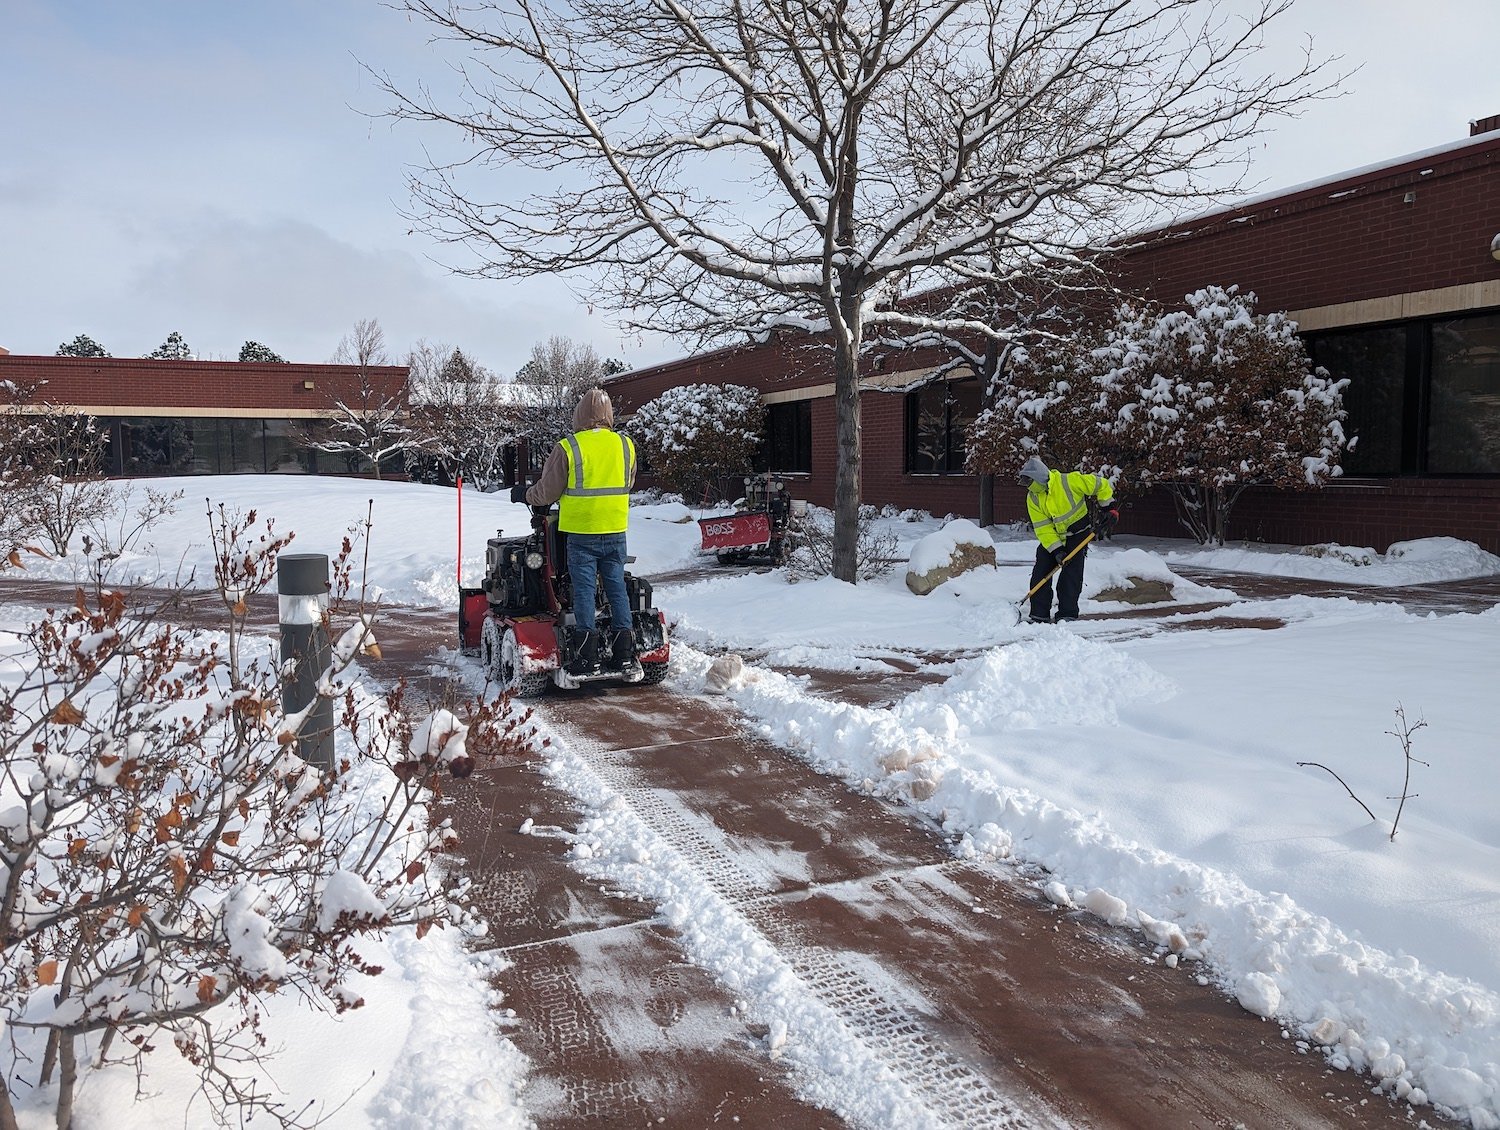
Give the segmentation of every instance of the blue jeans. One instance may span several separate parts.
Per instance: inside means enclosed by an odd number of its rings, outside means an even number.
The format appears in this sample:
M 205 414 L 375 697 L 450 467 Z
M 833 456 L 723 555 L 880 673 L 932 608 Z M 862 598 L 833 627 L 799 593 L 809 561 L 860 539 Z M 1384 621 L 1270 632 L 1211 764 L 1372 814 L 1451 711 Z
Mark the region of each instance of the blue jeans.
M 571 581 L 575 622 L 580 630 L 593 630 L 596 625 L 595 598 L 596 584 L 602 584 L 611 615 L 611 627 L 617 630 L 634 628 L 625 581 L 626 537 L 625 533 L 603 534 L 568 533 L 566 554 Z

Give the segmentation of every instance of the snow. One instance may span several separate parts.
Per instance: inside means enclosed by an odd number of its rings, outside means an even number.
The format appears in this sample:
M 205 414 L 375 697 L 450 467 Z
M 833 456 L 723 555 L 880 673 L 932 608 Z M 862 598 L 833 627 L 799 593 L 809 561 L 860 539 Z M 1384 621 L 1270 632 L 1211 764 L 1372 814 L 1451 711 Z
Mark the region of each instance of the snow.
M 959 855 L 1035 865 L 1046 898 L 1142 933 L 1168 968 L 1213 986 L 1334 1066 L 1366 1071 L 1372 1087 L 1490 1128 L 1500 1124 L 1500 792 L 1490 699 L 1500 642 L 1500 608 L 1444 616 L 1336 595 L 1240 600 L 1230 574 L 1202 585 L 1179 572 L 1224 570 L 1379 589 L 1500 574 L 1500 558 L 1448 537 L 1403 543 L 1382 554 L 1363 547 L 1195 546 L 1191 542 L 1129 538 L 1089 548 L 1081 621 L 1065 626 L 1016 623 L 1036 545 L 1021 525 L 984 529 L 998 560 L 917 597 L 902 582 L 915 548 L 974 540 L 971 523 L 885 513 L 903 559 L 885 576 L 861 586 L 742 571 L 656 586 L 674 631 L 674 661 L 667 689 L 698 694 L 724 652 L 745 659 L 713 687 L 759 733 L 854 787 L 903 802 L 941 822 Z M 367 1004 L 337 1018 L 276 997 L 270 1018 L 276 1084 L 293 1103 L 315 1101 L 330 1127 L 524 1126 L 525 1060 L 505 1036 L 503 1006 L 485 980 L 495 961 L 467 953 L 460 930 L 392 932 L 369 956 L 386 971 L 357 985 Z M 575 865 L 654 902 L 685 947 L 768 1031 L 765 1054 L 792 1064 L 806 1096 L 863 1125 L 900 1126 L 907 1097 L 860 1054 L 748 923 L 693 874 L 692 861 L 653 835 L 576 749 L 556 739 L 545 753 L 553 780 L 575 792 L 587 815 L 571 835 Z M 255 476 L 170 482 L 242 510 L 257 508 L 297 535 L 292 552 L 331 552 L 375 498 L 368 573 L 386 602 L 455 607 L 458 584 L 478 581 L 487 537 L 527 529 L 527 509 L 498 495 L 464 494 L 463 567 L 456 570 L 455 492 L 416 484 Z M 80 1130 L 184 1121 L 192 1081 L 170 1051 L 152 1058 L 149 1095 L 135 1104 L 133 1076 L 91 1073 L 74 1120 Z M 209 573 L 208 523 L 200 506 L 186 503 L 121 563 L 130 580 Z M 670 501 L 633 507 L 628 546 L 639 574 L 669 573 L 698 561 L 695 511 Z M 898 658 L 926 681 L 881 707 L 828 699 L 789 667 L 891 673 Z M 1110 615 L 1128 608 L 1100 598 L 1132 577 L 1171 584 L 1174 612 L 1148 622 Z M 1412 735 L 1411 794 L 1391 835 L 1406 768 L 1395 713 L 1427 725 Z M 76 557 L 28 567 L 27 575 L 85 579 L 87 563 Z M 0 604 L 0 627 L 16 631 L 29 611 L 13 600 Z M 335 890 L 327 905 L 359 910 L 359 890 Z M 27 1130 L 50 1123 L 43 1102 L 24 1108 Z M 245 905 L 243 939 L 255 945 L 253 906 Z M 1375 813 L 1373 821 L 1328 772 L 1333 772 Z

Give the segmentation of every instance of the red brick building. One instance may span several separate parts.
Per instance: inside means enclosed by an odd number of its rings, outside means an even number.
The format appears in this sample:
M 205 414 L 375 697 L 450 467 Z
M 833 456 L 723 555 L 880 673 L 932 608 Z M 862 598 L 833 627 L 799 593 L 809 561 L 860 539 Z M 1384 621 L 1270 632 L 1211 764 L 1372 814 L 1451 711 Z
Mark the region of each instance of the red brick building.
M 1127 288 L 1174 307 L 1191 291 L 1213 284 L 1255 292 L 1260 312 L 1285 311 L 1299 324 L 1316 362 L 1349 381 L 1347 430 L 1361 438 L 1345 461 L 1345 476 L 1318 493 L 1248 490 L 1233 510 L 1231 538 L 1300 544 L 1331 541 L 1385 550 L 1392 542 L 1433 535 L 1459 536 L 1500 554 L 1500 117 L 1474 123 L 1469 139 L 1261 198 L 1156 232 L 1119 261 L 1119 281 Z M 900 372 L 867 372 L 862 396 L 864 500 L 973 517 L 979 514 L 979 480 L 962 472 L 962 428 L 980 408 L 976 382 L 954 379 L 910 390 L 937 358 L 903 358 Z M 795 490 L 820 506 L 832 503 L 834 463 L 833 376 L 829 365 L 789 337 L 763 346 L 724 350 L 617 376 L 608 385 L 622 415 L 676 384 L 729 382 L 757 387 L 770 411 L 769 465 L 799 481 Z M 1182 535 L 1165 495 L 1129 500 L 1125 530 L 1165 536 Z M 1008 521 L 1023 515 L 1021 489 L 1004 480 L 995 485 L 995 520 Z M 934 420 L 946 442 L 930 443 Z
M 13 355 L 0 350 L 0 381 L 35 389 L 43 402 L 75 408 L 98 418 L 109 434 L 108 473 L 135 476 L 188 474 L 348 472 L 355 469 L 345 457 L 311 452 L 298 441 L 303 426 L 331 416 L 337 399 L 355 408 L 365 397 L 374 402 L 407 397 L 408 369 L 404 366 L 361 367 L 337 365 Z

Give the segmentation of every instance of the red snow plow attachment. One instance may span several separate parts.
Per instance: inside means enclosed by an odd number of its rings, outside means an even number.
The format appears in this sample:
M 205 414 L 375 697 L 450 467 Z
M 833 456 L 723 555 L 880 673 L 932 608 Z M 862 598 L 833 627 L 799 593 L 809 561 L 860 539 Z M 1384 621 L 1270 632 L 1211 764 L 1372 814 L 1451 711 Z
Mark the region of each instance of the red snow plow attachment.
M 746 495 L 736 505 L 733 513 L 699 519 L 702 553 L 715 553 L 721 563 L 738 563 L 755 559 L 768 560 L 774 565 L 786 563 L 801 531 L 801 520 L 806 511 L 806 501 L 789 499 L 784 481 L 774 473 L 745 478 Z
M 764 513 L 737 514 L 698 519 L 702 536 L 702 548 L 703 552 L 748 551 L 764 550 L 771 545 L 771 524 L 769 516 Z

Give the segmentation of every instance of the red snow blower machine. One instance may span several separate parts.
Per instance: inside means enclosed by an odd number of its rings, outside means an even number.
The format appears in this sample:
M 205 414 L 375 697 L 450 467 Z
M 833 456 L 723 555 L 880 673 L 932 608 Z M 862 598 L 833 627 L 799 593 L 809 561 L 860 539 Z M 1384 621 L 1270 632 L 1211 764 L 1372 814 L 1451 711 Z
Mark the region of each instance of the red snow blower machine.
M 521 698 L 542 695 L 550 684 L 567 690 L 592 681 L 630 681 L 626 669 L 607 660 L 586 674 L 572 675 L 565 669 L 576 656 L 585 634 L 574 625 L 574 599 L 566 564 L 566 534 L 557 529 L 557 509 L 532 506 L 530 534 L 518 537 L 495 536 L 487 541 L 485 573 L 480 588 L 459 588 L 459 633 L 462 653 L 479 657 L 491 681 L 504 691 Z M 654 607 L 651 583 L 626 572 L 625 581 L 632 614 L 635 652 L 642 674 L 636 681 L 656 685 L 666 676 L 671 648 L 662 612 Z M 596 602 L 596 626 L 609 639 L 615 626 L 601 590 L 576 596 Z
M 806 511 L 806 501 L 788 498 L 784 481 L 773 473 L 744 478 L 745 497 L 735 504 L 734 513 L 699 519 L 702 554 L 714 553 L 720 563 L 733 564 L 767 561 L 774 565 L 785 564 L 795 546 Z

